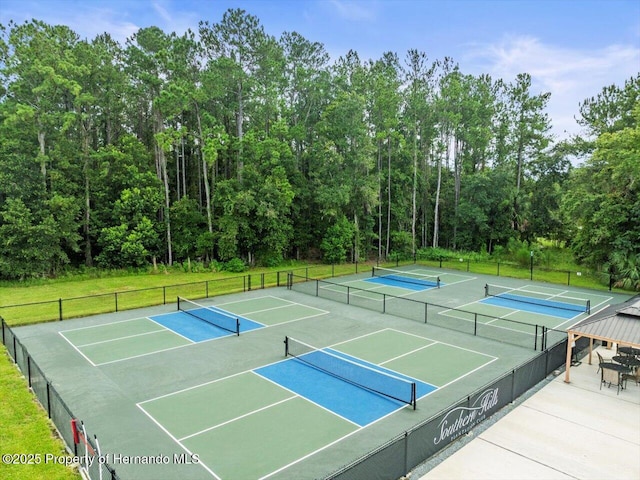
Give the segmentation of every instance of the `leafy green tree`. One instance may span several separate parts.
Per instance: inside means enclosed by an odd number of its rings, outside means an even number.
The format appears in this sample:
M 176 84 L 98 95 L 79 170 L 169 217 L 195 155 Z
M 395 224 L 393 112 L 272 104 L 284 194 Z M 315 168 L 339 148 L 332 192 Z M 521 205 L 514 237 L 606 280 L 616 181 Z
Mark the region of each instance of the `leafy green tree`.
M 573 238 L 572 247 L 578 258 L 593 266 L 600 267 L 607 265 L 611 266 L 619 283 L 628 285 L 637 276 L 636 265 L 636 258 L 640 251 L 640 203 L 638 179 L 640 174 L 640 101 L 633 110 L 636 125 L 611 133 L 603 133 L 596 141 L 596 148 L 592 156 L 583 166 L 576 168 L 572 175 L 569 188 L 563 199 L 563 211 L 568 224 L 570 220 L 574 226 L 571 233 Z
M 102 266 L 119 268 L 130 266 L 140 267 L 146 264 L 160 253 L 161 238 L 158 225 L 151 220 L 155 215 L 162 203 L 162 195 L 158 189 L 151 187 L 140 188 L 136 187 L 129 189 L 125 189 L 114 206 L 114 214 L 120 223 L 102 229 L 98 241 L 102 250 L 95 260 Z
M 323 258 L 326 263 L 334 264 L 344 262 L 347 258 L 347 253 L 352 247 L 355 238 L 354 235 L 355 234 L 353 226 L 346 217 L 342 216 L 336 220 L 336 222 L 327 229 L 320 246 L 323 253 Z

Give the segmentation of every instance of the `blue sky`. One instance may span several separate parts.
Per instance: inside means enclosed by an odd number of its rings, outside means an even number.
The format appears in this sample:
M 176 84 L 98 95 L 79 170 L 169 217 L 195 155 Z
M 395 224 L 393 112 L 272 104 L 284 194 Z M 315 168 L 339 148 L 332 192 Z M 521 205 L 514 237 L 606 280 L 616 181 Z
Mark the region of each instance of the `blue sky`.
M 452 57 L 460 66 L 462 72 L 477 75 L 485 73 L 511 82 L 519 72 L 532 74 L 534 92 L 552 92 L 548 110 L 558 138 L 580 131 L 573 117 L 577 115 L 579 102 L 600 92 L 603 86 L 622 83 L 640 71 L 640 0 L 291 0 L 39 0 L 0 0 L 0 23 L 6 24 L 11 20 L 21 23 L 33 17 L 52 24 L 66 24 L 86 39 L 106 31 L 122 43 L 140 27 L 155 25 L 168 32 L 182 33 L 189 28 L 197 32 L 199 20 L 217 23 L 228 8 L 241 8 L 258 17 L 267 32 L 278 38 L 284 31 L 296 31 L 308 39 L 322 43 L 333 60 L 353 49 L 365 60 L 378 58 L 386 51 L 394 51 L 403 60 L 408 49 L 414 48 L 425 52 L 431 60 Z

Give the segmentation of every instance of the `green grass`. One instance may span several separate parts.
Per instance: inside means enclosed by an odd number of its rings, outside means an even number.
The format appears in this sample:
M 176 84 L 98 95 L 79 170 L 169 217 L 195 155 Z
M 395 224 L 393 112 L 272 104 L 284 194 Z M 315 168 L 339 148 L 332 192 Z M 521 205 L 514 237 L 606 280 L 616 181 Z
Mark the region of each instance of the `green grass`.
M 33 455 L 29 458 L 35 464 L 10 464 L 0 461 L 0 478 L 10 479 L 49 480 L 80 480 L 81 476 L 75 471 L 63 465 L 45 461 L 45 455 L 50 454 L 59 457 L 67 454 L 62 441 L 54 433 L 54 429 L 46 414 L 37 402 L 33 394 L 29 390 L 25 380 L 4 352 L 0 356 L 0 423 L 2 427 L 0 431 L 0 454 L 22 454 Z
M 355 264 L 302 266 L 294 264 L 287 267 L 262 268 L 243 273 L 215 272 L 191 273 L 176 269 L 159 272 L 137 273 L 88 278 L 84 275 L 79 278 L 67 277 L 58 279 L 5 283 L 0 288 L 0 314 L 10 326 L 60 320 L 60 299 L 62 299 L 62 318 L 66 319 L 116 311 L 116 306 L 118 311 L 175 302 L 177 296 L 195 299 L 255 289 L 277 285 L 278 273 L 293 270 L 299 275 L 321 278 L 355 273 Z M 280 284 L 286 285 L 286 273 L 281 273 Z M 371 269 L 370 265 L 360 264 L 359 268 L 365 271 Z M 23 304 L 38 303 L 24 307 Z

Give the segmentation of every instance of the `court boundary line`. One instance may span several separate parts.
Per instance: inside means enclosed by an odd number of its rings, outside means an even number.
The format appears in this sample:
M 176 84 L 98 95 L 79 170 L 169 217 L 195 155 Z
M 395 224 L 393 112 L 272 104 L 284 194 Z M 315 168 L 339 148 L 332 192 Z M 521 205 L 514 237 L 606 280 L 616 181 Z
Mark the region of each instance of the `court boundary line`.
M 190 339 L 187 337 L 161 324 L 152 318 L 150 317 L 146 317 L 147 319 L 163 328 L 164 328 L 183 338 L 184 338 L 193 344 L 197 343 L 201 343 Z M 214 337 L 217 338 L 222 338 L 220 337 Z M 208 339 L 211 340 L 213 339 Z
M 485 324 L 492 324 L 495 320 L 504 319 L 508 316 L 518 312 L 533 313 L 540 316 L 552 318 L 557 320 L 563 318 L 558 316 L 534 312 L 528 312 L 524 310 L 517 309 L 513 309 L 509 307 L 498 306 L 496 305 L 490 305 L 494 307 L 512 310 L 512 311 L 500 316 L 483 314 L 478 312 L 471 312 L 465 311 L 465 313 L 478 314 L 487 317 L 492 317 L 492 320 L 491 320 Z M 483 302 L 487 298 L 484 297 L 477 300 L 463 304 L 454 308 L 447 308 L 437 313 L 460 320 L 472 322 L 472 320 L 470 320 L 449 314 L 448 312 L 461 310 L 465 307 Z M 582 312 L 569 319 L 565 319 L 559 325 L 572 320 L 587 312 Z M 546 327 L 549 328 L 555 329 L 558 327 Z M 526 323 L 528 322 L 523 322 L 517 321 L 521 323 Z M 534 326 L 537 324 L 528 324 Z M 519 331 L 517 330 L 509 329 L 513 331 Z
M 126 339 L 149 335 L 160 333 L 164 333 L 168 329 L 159 329 L 153 331 L 130 335 L 125 336 L 111 339 L 94 342 L 80 345 L 77 347 L 80 348 L 114 342 Z
M 520 310 L 514 310 L 501 316 L 491 316 L 477 313 L 486 317 L 491 317 L 491 320 L 482 324 L 509 331 L 530 336 L 534 336 L 536 334 L 502 326 L 493 325 L 496 321 L 504 319 L 505 320 L 511 320 L 506 317 L 522 311 Z M 475 321 L 473 320 L 449 314 L 448 312 L 455 311 L 457 309 L 447 309 L 442 312 L 438 312 L 439 314 L 462 321 L 472 323 Z M 530 324 L 516 320 L 515 321 L 522 324 L 526 324 L 534 327 L 537 324 Z M 499 341 L 499 339 L 494 339 L 490 337 L 486 337 L 490 340 Z M 464 312 L 475 314 L 478 312 Z M 462 332 L 460 333 L 470 334 L 470 332 Z M 472 303 L 478 303 L 477 301 Z M 505 306 L 500 308 L 506 308 Z
M 518 291 L 527 288 L 531 288 L 534 293 L 545 294 L 545 292 L 535 291 L 536 288 L 545 288 L 551 291 L 562 292 L 551 297 L 564 294 L 562 293 L 573 294 L 577 294 L 582 295 L 579 297 L 570 297 L 586 301 L 596 297 L 604 300 L 599 303 L 591 306 L 595 308 L 603 304 L 611 301 L 615 297 L 594 293 L 586 292 L 579 290 L 560 289 L 553 287 L 548 287 L 544 285 L 527 284 L 519 287 L 514 287 L 511 291 Z M 508 288 L 512 288 L 503 285 L 491 284 L 499 287 Z M 588 297 L 583 299 L 582 296 L 586 296 Z M 580 312 L 585 314 L 586 312 Z
M 117 324 L 122 323 L 131 322 L 143 319 L 148 319 L 148 317 L 137 317 L 123 320 L 117 320 L 112 322 L 102 323 L 96 325 L 92 325 L 63 330 L 59 330 L 58 333 L 70 332 L 75 331 L 88 329 L 106 327 Z M 87 319 L 92 317 L 90 316 L 88 317 L 82 317 L 79 319 Z M 167 328 L 164 325 L 163 328 Z
M 259 478 L 266 479 L 325 450 L 404 409 L 407 405 L 402 405 L 372 422 L 365 425 L 360 425 L 276 382 L 260 374 L 256 370 L 295 359 L 285 358 L 259 367 L 198 384 L 144 400 L 135 404 L 144 414 L 176 443 L 189 454 L 194 455 L 182 442 L 189 439 L 272 407 L 298 398 L 315 406 L 353 426 L 354 430 L 300 457 Z M 292 395 L 291 396 L 207 428 L 179 438 L 170 433 L 167 428 L 144 408 L 145 404 L 173 396 L 246 374 L 254 375 L 259 378 L 269 382 Z M 484 363 L 443 385 L 437 385 L 418 379 L 414 379 L 434 388 L 430 391 L 415 401 L 424 399 L 433 393 L 483 368 L 499 359 L 498 357 L 474 350 L 394 328 L 384 328 L 379 330 L 354 337 L 350 339 L 324 347 L 325 349 L 387 331 L 415 337 L 430 343 L 399 356 L 401 357 L 438 344 L 471 352 L 489 358 Z M 215 478 L 219 480 L 222 479 L 203 462 L 199 461 L 203 468 Z M 414 377 L 398 372 L 398 374 L 408 378 Z M 400 358 L 395 356 L 393 359 L 387 360 L 383 363 Z M 346 355 L 350 355 L 345 352 L 340 352 Z
M 136 318 L 121 320 L 110 322 L 57 331 L 66 341 L 69 345 L 88 361 L 94 367 L 105 365 L 138 358 L 149 355 L 170 351 L 175 349 L 208 342 L 232 336 L 233 334 L 224 335 L 203 340 L 195 341 L 161 324 L 149 317 L 136 317 Z M 167 331 L 190 342 L 190 343 L 162 349 L 154 351 L 122 358 L 96 363 L 87 357 L 79 348 L 104 342 L 115 341 L 139 335 L 145 335 L 151 333 L 157 333 Z M 87 329 L 103 327 L 108 327 L 116 324 L 136 321 L 145 320 L 153 323 L 161 328 L 152 332 L 146 332 L 142 334 L 138 334 L 77 346 L 69 339 L 63 333 Z M 261 327 L 242 332 L 246 334 L 266 328 L 274 327 L 331 313 L 331 312 L 297 302 L 286 301 L 292 305 L 284 305 L 276 308 L 285 308 L 295 305 L 303 306 L 317 311 L 322 313 L 293 319 L 271 325 L 264 324 L 261 322 L 247 318 L 245 319 L 257 324 L 261 325 Z M 173 315 L 180 311 L 172 311 L 158 314 L 154 316 Z M 269 296 L 259 297 L 260 298 L 271 297 L 276 299 L 279 297 Z M 226 302 L 229 303 L 242 303 L 242 301 Z
M 242 419 L 271 408 L 299 397 L 299 396 L 295 394 L 279 401 L 272 403 L 238 416 L 204 429 L 177 439 L 181 442 L 208 432 Z
M 148 412 L 137 403 L 136 405 L 150 420 L 176 443 L 181 448 L 187 452 L 191 456 L 195 455 L 191 451 L 180 442 L 159 422 Z M 200 465 L 217 480 L 223 480 L 219 476 L 214 473 L 203 461 L 199 459 L 198 464 Z
M 58 334 L 63 337 L 66 342 L 75 350 L 83 357 L 94 367 L 98 366 L 82 352 L 78 349 L 75 344 L 74 344 L 64 335 L 62 331 L 58 331 Z
M 382 302 L 381 299 L 368 297 L 363 294 L 359 294 L 358 292 L 373 292 L 379 295 L 389 295 L 395 297 L 405 297 L 419 293 L 421 293 L 435 289 L 435 286 L 425 288 L 421 290 L 413 290 L 397 286 L 380 284 L 372 288 L 349 287 L 349 284 L 359 282 L 367 282 L 367 279 L 372 277 L 367 277 L 363 279 L 356 279 L 341 283 L 328 281 L 323 279 L 309 279 L 312 281 L 326 282 L 329 286 L 318 285 L 320 289 L 330 290 L 339 293 L 346 293 L 330 288 L 337 286 L 347 288 L 355 288 L 356 292 L 349 294 L 378 302 Z M 385 287 L 388 288 L 394 288 L 400 290 L 400 294 L 386 293 L 377 291 Z
M 181 348 L 188 347 L 195 343 L 189 343 L 182 345 L 178 345 L 174 347 L 170 347 L 165 349 L 145 353 L 119 359 L 112 360 L 96 364 L 98 366 L 107 365 L 120 362 L 151 355 L 165 352 Z
M 462 278 L 462 280 L 451 282 L 447 282 L 440 286 L 444 288 L 451 285 L 455 285 L 461 283 L 478 279 L 478 277 L 459 274 L 447 272 L 440 272 L 435 270 L 423 269 L 406 270 L 406 272 L 419 274 L 422 272 L 432 272 L 429 275 L 433 274 L 439 277 L 446 275 L 454 275 Z M 398 272 L 402 272 L 404 270 L 398 270 Z
M 339 414 L 296 392 L 266 377 L 255 371 L 261 368 L 265 368 L 271 366 L 281 363 L 295 360 L 292 358 L 288 358 L 263 366 L 251 371 L 255 375 L 271 383 L 292 394 L 296 397 L 300 398 L 329 413 L 349 423 L 354 425 L 358 428 L 364 428 L 364 427 L 345 417 Z M 311 367 L 307 365 L 308 368 L 313 368 Z
M 136 407 L 141 410 L 144 414 L 176 443 L 190 455 L 194 455 L 187 447 L 182 444 L 182 441 L 169 432 L 165 426 L 157 420 L 144 408 L 144 404 L 181 393 L 192 390 L 238 376 L 246 374 L 250 374 L 275 385 L 285 391 L 289 392 L 293 396 L 287 398 L 252 411 L 246 414 L 224 422 L 223 424 L 227 424 L 276 405 L 298 398 L 313 405 L 354 426 L 354 430 L 317 449 L 313 450 L 305 455 L 271 472 L 260 478 L 266 479 L 318 453 L 330 447 L 376 422 L 373 422 L 366 426 L 362 426 L 320 405 L 261 375 L 254 370 L 248 370 L 200 384 L 185 388 L 136 403 Z M 199 462 L 215 479 L 222 480 L 219 476 L 201 461 Z M 277 364 L 291 359 L 285 359 L 268 364 L 257 368 L 261 368 Z M 201 431 L 182 438 L 184 439 L 192 438 L 198 434 L 205 433 L 205 431 Z M 222 423 L 206 430 L 208 431 L 223 425 Z

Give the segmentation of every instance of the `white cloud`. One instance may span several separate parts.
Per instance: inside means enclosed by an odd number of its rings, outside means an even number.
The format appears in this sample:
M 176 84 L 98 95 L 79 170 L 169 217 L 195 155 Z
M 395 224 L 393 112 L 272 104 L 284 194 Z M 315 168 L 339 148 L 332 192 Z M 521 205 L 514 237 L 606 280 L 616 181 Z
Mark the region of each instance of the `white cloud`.
M 365 2 L 349 0 L 331 0 L 330 3 L 339 17 L 345 20 L 360 21 L 371 21 L 376 18 L 375 9 L 375 5 L 370 2 Z
M 588 50 L 560 47 L 543 43 L 539 39 L 528 36 L 510 36 L 497 43 L 483 46 L 475 45 L 469 51 L 463 63 L 473 64 L 474 73 L 489 73 L 495 78 L 501 78 L 507 81 L 512 81 L 518 73 L 529 73 L 532 78 L 532 93 L 551 92 L 551 97 L 548 106 L 548 112 L 552 120 L 553 131 L 560 139 L 579 132 L 579 127 L 574 119 L 578 112 L 580 102 L 599 93 L 603 87 L 613 84 L 622 86 L 624 81 L 640 72 L 640 47 L 628 45 L 611 45 L 600 49 Z

